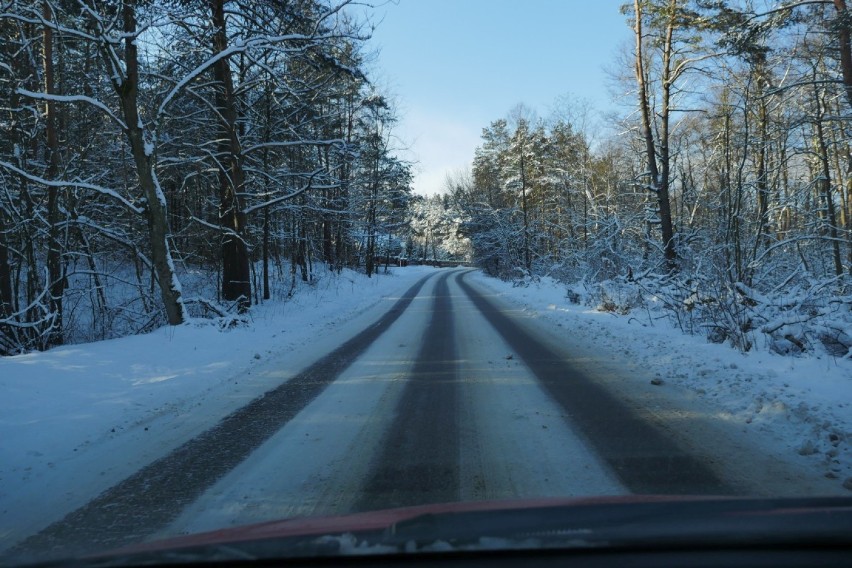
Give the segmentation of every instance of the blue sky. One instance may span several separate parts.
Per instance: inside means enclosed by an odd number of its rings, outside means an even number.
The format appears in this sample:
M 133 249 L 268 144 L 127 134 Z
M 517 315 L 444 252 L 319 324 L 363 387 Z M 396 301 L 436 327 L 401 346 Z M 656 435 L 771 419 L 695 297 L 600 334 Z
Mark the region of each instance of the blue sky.
M 612 109 L 610 81 L 605 70 L 630 39 L 630 28 L 618 9 L 624 0 L 397 0 L 377 8 L 372 15 L 378 25 L 370 45 L 380 50 L 373 75 L 380 88 L 390 93 L 397 103 L 401 120 L 397 133 L 411 151 L 403 157 L 417 160 L 415 190 L 425 194 L 442 190 L 446 172 L 469 166 L 482 129 L 521 102 L 537 111 L 540 116 L 547 116 L 558 97 L 567 95 L 586 100 L 599 110 Z

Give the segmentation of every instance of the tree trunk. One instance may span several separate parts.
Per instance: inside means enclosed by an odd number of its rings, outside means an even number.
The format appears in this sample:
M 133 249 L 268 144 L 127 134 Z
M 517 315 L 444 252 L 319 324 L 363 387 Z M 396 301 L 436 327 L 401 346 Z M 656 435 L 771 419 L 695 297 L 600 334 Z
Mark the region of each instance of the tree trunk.
M 833 198 L 829 157 L 822 122 L 824 105 L 821 101 L 818 92 L 816 96 L 817 109 L 816 126 L 817 143 L 821 169 L 822 184 L 821 182 L 822 197 L 825 202 L 829 237 L 831 241 L 832 253 L 835 270 L 835 275 L 839 276 L 843 274 L 843 269 L 840 250 L 840 245 L 837 227 L 837 217 Z
M 635 76 L 637 81 L 642 130 L 647 158 L 648 170 L 651 181 L 648 188 L 656 197 L 665 257 L 669 269 L 675 269 L 676 253 L 673 235 L 673 228 L 669 194 L 669 109 L 671 82 L 671 62 L 672 40 L 674 25 L 674 13 L 669 17 L 663 49 L 662 84 L 662 105 L 661 114 L 659 167 L 649 100 L 644 61 L 643 48 L 642 9 L 640 0 L 634 0 L 635 24 Z M 672 11 L 676 8 L 673 0 Z
M 225 301 L 238 301 L 238 309 L 243 312 L 251 306 L 251 285 L 248 252 L 243 236 L 246 220 L 242 208 L 241 194 L 244 187 L 241 146 L 237 129 L 237 114 L 229 58 L 225 57 L 214 63 L 213 69 L 216 86 L 215 102 L 220 118 L 219 154 L 221 167 L 219 172 L 220 194 L 219 216 L 222 229 L 222 260 L 223 264 L 222 295 Z M 227 39 L 224 0 L 211 0 L 213 34 L 213 55 L 219 54 L 227 48 Z
M 531 263 L 529 239 L 528 213 L 525 167 L 523 149 L 522 150 L 520 164 L 521 184 L 522 204 L 524 228 L 524 262 L 527 273 L 531 273 Z
M 148 224 L 154 275 L 159 285 L 169 325 L 178 325 L 188 319 L 182 299 L 181 286 L 175 271 L 168 240 L 169 232 L 166 201 L 154 169 L 153 141 L 147 140 L 138 111 L 138 53 L 136 45 L 136 25 L 134 4 L 131 0 L 123 3 L 123 14 L 125 38 L 125 51 L 126 77 L 122 80 L 113 78 L 113 86 L 119 98 L 126 127 L 126 133 L 134 161 L 140 185 L 147 201 L 146 216 Z
M 9 317 L 14 311 L 14 306 L 12 280 L 12 272 L 9 263 L 9 250 L 7 232 L 5 221 L 5 213 L 0 209 L 0 320 Z M 0 325 L 0 333 L 4 330 Z
M 262 257 L 263 291 L 263 300 L 269 300 L 271 296 L 270 289 L 269 266 L 269 244 L 270 238 L 269 215 L 270 217 L 269 207 L 264 207 L 263 230 Z
M 669 192 L 670 178 L 669 127 L 671 91 L 673 78 L 671 76 L 672 39 L 675 22 L 674 22 L 677 0 L 672 0 L 670 7 L 670 14 L 666 29 L 663 58 L 662 81 L 663 94 L 662 99 L 660 143 L 660 176 L 657 194 L 662 236 L 664 247 L 664 254 L 670 269 L 675 269 L 676 254 Z
M 304 214 L 300 213 L 297 226 L 298 230 L 297 237 L 298 237 L 297 248 L 297 256 L 299 264 L 301 278 L 303 282 L 308 282 L 310 279 L 309 275 L 308 260 L 307 234 L 305 228 Z
M 768 131 L 768 116 L 767 103 L 760 88 L 758 95 L 759 112 L 758 116 L 759 122 L 758 126 L 759 132 L 760 146 L 757 150 L 756 179 L 759 222 L 756 243 L 756 247 L 762 245 L 765 249 L 769 244 L 768 238 L 769 230 L 769 190 L 767 177 Z
M 63 298 L 66 282 L 63 268 L 61 239 L 59 197 L 61 188 L 48 188 L 47 210 L 48 234 L 48 247 L 47 256 L 49 308 L 54 318 L 53 324 L 47 340 L 47 346 L 59 345 L 63 343 Z M 46 103 L 46 114 L 47 178 L 52 180 L 58 178 L 60 167 L 59 145 L 57 131 L 56 103 L 49 99 Z M 43 56 L 45 91 L 49 95 L 56 95 L 53 58 L 53 31 L 50 26 L 43 26 Z M 52 20 L 53 16 L 49 2 L 43 2 L 43 17 L 48 21 Z
M 838 18 L 838 32 L 839 54 L 842 77 L 847 99 L 852 107 L 852 40 L 850 30 L 852 24 L 848 10 L 846 0 L 834 0 L 834 4 Z
M 850 31 L 852 20 L 845 0 L 834 0 L 834 4 L 838 18 L 838 38 L 841 72 L 847 100 L 852 108 L 852 31 Z M 847 190 L 846 200 L 843 213 L 844 220 L 843 224 L 847 232 L 847 250 L 850 274 L 852 274 L 852 229 L 852 219 L 850 219 L 849 197 L 852 185 L 852 180 Z

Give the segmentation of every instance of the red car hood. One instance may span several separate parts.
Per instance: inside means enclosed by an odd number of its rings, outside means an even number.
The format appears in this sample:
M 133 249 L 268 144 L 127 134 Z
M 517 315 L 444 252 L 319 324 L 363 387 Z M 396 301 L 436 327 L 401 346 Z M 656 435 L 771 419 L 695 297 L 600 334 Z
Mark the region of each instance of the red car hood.
M 271 521 L 154 541 L 122 548 L 107 554 L 147 552 L 271 539 L 333 535 L 358 532 L 387 530 L 399 523 L 427 515 L 475 512 L 526 510 L 556 507 L 575 507 L 614 504 L 657 503 L 704 501 L 718 499 L 713 497 L 664 496 L 648 495 L 571 498 L 547 498 L 512 500 L 444 503 L 390 509 L 336 516 L 318 517 L 302 517 Z
M 539 538 L 540 546 L 596 547 L 693 545 L 712 546 L 722 543 L 739 545 L 760 543 L 777 545 L 795 541 L 849 547 L 852 543 L 852 498 L 821 498 L 771 499 L 634 495 L 613 497 L 557 498 L 437 504 L 319 518 L 299 518 L 261 523 L 134 545 L 90 558 L 159 554 L 214 548 L 257 550 L 258 544 L 271 543 L 273 552 L 286 557 L 288 552 L 308 550 L 307 556 L 326 553 L 326 548 L 311 548 L 311 544 L 342 535 L 352 535 L 360 544 L 385 546 L 398 551 L 431 543 L 475 543 L 484 538 L 496 538 L 515 543 Z M 295 542 L 298 547 L 308 543 L 306 550 L 287 548 Z

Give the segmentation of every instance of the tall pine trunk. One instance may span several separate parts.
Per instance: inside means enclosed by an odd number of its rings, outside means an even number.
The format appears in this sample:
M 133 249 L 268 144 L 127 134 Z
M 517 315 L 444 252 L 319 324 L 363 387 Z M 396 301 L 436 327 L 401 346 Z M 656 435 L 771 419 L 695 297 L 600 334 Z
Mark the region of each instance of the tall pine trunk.
M 852 37 L 850 15 L 847 7 L 846 0 L 833 0 L 837 15 L 838 45 L 842 79 L 848 102 L 852 107 Z
M 53 314 L 53 324 L 47 340 L 47 346 L 63 344 L 63 299 L 65 288 L 65 278 L 62 259 L 60 216 L 60 188 L 48 188 L 47 210 L 48 234 L 47 266 L 48 272 L 49 311 Z M 57 127 L 56 103 L 49 99 L 46 103 L 46 123 L 45 128 L 47 152 L 47 178 L 52 180 L 58 178 L 60 167 L 60 160 Z M 45 91 L 48 95 L 56 94 L 53 58 L 53 29 L 49 26 L 43 26 L 43 64 Z M 49 22 L 53 15 L 49 2 L 43 2 L 43 17 Z
M 0 209 L 0 319 L 4 319 L 10 316 L 14 311 L 15 304 L 13 298 L 12 273 L 9 261 L 9 246 L 4 212 Z M 0 332 L 4 332 L 4 327 L 0 324 Z
M 227 301 L 238 301 L 239 311 L 245 311 L 251 304 L 251 284 L 248 251 L 243 236 L 246 220 L 242 205 L 241 193 L 244 188 L 244 177 L 241 146 L 237 129 L 237 114 L 232 76 L 228 56 L 215 61 L 213 68 L 215 83 L 215 104 L 220 117 L 219 128 L 219 144 L 220 166 L 219 175 L 220 193 L 219 220 L 222 231 L 222 298 Z M 224 0 L 211 0 L 213 35 L 213 56 L 222 53 L 228 46 L 224 5 Z
M 531 273 L 531 261 L 529 237 L 529 225 L 527 199 L 527 189 L 523 148 L 522 149 L 520 164 L 521 187 L 522 201 L 522 205 L 524 232 L 523 244 L 524 248 L 524 263 L 527 273 Z
M 816 138 L 821 174 L 821 190 L 827 216 L 829 238 L 831 242 L 831 248 L 835 271 L 835 275 L 839 276 L 843 274 L 843 267 L 841 257 L 839 235 L 837 229 L 837 217 L 832 188 L 832 182 L 828 152 L 823 125 L 825 106 L 819 93 L 815 92 L 817 109 L 816 126 Z
M 672 80 L 671 75 L 672 38 L 674 27 L 674 1 L 672 5 L 672 13 L 666 25 L 661 78 L 662 88 L 662 97 L 660 119 L 659 161 L 654 136 L 654 127 L 651 115 L 643 50 L 642 9 L 640 0 L 634 0 L 635 24 L 635 76 L 637 81 L 641 123 L 650 180 L 648 189 L 656 196 L 665 260 L 670 271 L 676 268 L 676 252 L 669 194 L 670 168 L 669 145 L 669 117 Z

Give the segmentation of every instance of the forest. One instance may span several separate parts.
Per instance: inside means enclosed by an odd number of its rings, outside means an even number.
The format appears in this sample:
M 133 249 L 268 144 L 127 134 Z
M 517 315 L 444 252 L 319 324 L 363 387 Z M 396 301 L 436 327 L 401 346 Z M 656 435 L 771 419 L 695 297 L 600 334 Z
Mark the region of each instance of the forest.
M 378 269 L 379 247 L 404 224 L 410 193 L 410 165 L 394 156 L 391 132 L 397 117 L 387 98 L 367 78 L 369 24 L 352 16 L 347 2 L 294 1 L 52 1 L 6 2 L 0 7 L 0 121 L 6 134 L 0 143 L 0 353 L 8 354 L 70 342 L 107 338 L 185 322 L 194 317 L 222 317 L 245 312 L 255 302 L 291 293 L 296 280 L 311 281 L 315 263 L 338 269 L 355 265 L 370 274 Z
M 582 104 L 563 105 L 546 120 L 522 105 L 485 127 L 471 169 L 446 180 L 455 217 L 464 219 L 460 229 L 470 240 L 474 260 L 488 273 L 520 283 L 547 275 L 569 284 L 567 298 L 618 314 L 644 312 L 647 325 L 658 311 L 683 330 L 748 351 L 758 342 L 781 354 L 816 352 L 849 358 L 852 345 L 852 152 L 852 50 L 850 43 L 852 17 L 844 1 L 741 2 L 706 0 L 634 0 L 621 8 L 635 41 L 616 67 L 625 113 L 611 118 L 616 134 L 602 137 L 594 133 Z
M 463 261 L 522 286 L 545 276 L 566 283 L 567 298 L 619 314 L 660 313 L 685 331 L 747 351 L 759 341 L 780 354 L 822 352 L 849 358 L 852 345 L 852 19 L 845 0 L 633 0 L 620 8 L 635 40 L 613 63 L 621 113 L 599 119 L 571 101 L 545 119 L 521 105 L 485 126 L 470 170 L 448 174 L 445 194 L 426 198 L 412 193 L 412 164 L 400 158 L 393 129 L 399 118 L 391 97 L 377 89 L 370 78 L 370 23 L 354 15 L 349 1 L 147 0 L 0 0 L 0 171 L 0 354 L 14 354 L 61 344 L 110 338 L 208 317 L 234 323 L 256 303 L 291 295 L 298 281 L 311 282 L 318 268 L 377 273 L 394 259 Z

